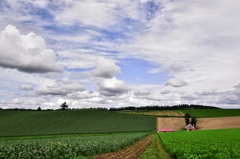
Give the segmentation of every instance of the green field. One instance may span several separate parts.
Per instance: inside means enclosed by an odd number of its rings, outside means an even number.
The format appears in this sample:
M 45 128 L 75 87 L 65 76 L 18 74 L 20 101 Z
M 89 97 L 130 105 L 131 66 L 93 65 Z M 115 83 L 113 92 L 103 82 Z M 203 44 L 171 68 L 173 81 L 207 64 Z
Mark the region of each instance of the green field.
M 112 112 L 104 110 L 78 110 L 56 111 L 34 111 L 0 110 L 0 136 L 22 136 L 45 135 L 68 134 L 93 134 L 104 133 L 127 132 L 131 132 L 152 131 L 155 129 L 156 121 L 156 117 L 138 115 L 126 114 L 116 112 Z
M 240 158 L 240 129 L 225 129 L 221 130 L 211 130 L 193 131 L 189 131 L 169 133 L 159 133 L 162 143 L 165 148 L 173 158 L 184 159 L 195 159 L 199 158 L 200 159 L 236 159 Z
M 0 158 L 31 158 L 36 155 L 40 158 L 87 158 L 95 155 L 119 150 L 134 143 L 150 133 L 155 132 L 156 120 L 156 116 L 133 114 L 129 114 L 104 110 L 90 109 L 84 109 L 82 110 L 50 111 L 30 111 L 8 110 L 0 110 Z M 165 151 L 162 147 L 158 135 L 161 139 L 163 145 L 169 154 L 174 158 L 183 159 L 194 158 L 214 158 L 221 159 L 240 158 L 240 151 L 238 150 L 240 146 L 240 129 L 228 129 L 224 130 L 215 130 L 201 131 L 164 133 L 155 134 L 151 144 L 147 150 L 139 158 L 169 158 Z M 196 109 L 191 111 L 191 115 L 197 117 L 210 117 L 233 116 L 240 116 L 240 110 L 216 109 Z M 186 109 L 183 113 L 190 113 Z
M 240 109 L 191 109 L 189 110 L 181 110 L 184 114 L 188 113 L 192 115 L 190 116 L 199 117 L 219 117 L 236 116 L 240 116 Z
M 147 133 L 132 133 L 128 134 L 127 133 L 123 134 L 103 135 L 90 136 L 57 138 L 51 139 L 35 139 L 12 141 L 0 141 L 0 158 L 9 158 L 7 159 L 14 158 L 22 159 L 29 158 L 34 158 L 51 159 L 55 158 L 62 159 L 73 158 L 77 157 L 78 158 L 94 156 L 95 155 L 115 151 L 117 151 L 130 145 L 141 139 L 147 135 Z

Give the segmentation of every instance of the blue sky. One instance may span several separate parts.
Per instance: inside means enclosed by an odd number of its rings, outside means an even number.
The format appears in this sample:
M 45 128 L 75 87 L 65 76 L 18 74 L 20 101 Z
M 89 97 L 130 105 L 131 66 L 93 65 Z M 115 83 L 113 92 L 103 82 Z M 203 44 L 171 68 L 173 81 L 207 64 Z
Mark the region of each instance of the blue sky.
M 141 0 L 137 1 L 125 0 L 121 1 L 107 0 L 84 0 L 80 1 L 72 0 L 43 0 L 39 1 L 29 0 L 12 1 L 8 0 L 0 0 L 0 104 L 0 108 L 29 108 L 36 109 L 40 106 L 44 109 L 57 109 L 65 100 L 70 108 L 97 107 L 110 107 L 158 105 L 197 104 L 216 106 L 224 108 L 240 108 L 240 76 L 238 69 L 240 65 L 240 32 L 239 12 L 240 2 L 233 0 L 198 0 L 190 1 L 180 0 L 176 1 L 168 0 Z

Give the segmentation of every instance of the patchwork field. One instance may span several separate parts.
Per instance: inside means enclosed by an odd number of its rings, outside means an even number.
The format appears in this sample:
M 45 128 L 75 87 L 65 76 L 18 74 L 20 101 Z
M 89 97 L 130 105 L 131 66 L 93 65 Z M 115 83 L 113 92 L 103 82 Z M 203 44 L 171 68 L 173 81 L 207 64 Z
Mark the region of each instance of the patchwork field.
M 30 158 L 37 154 L 43 158 L 108 158 L 132 158 L 147 159 L 151 158 L 155 159 L 162 158 L 160 159 L 177 158 L 186 158 L 186 154 L 192 156 L 192 158 L 202 158 L 198 154 L 202 155 L 207 154 L 208 156 L 213 155 L 215 151 L 225 159 L 229 156 L 230 149 L 226 150 L 226 154 L 216 145 L 228 142 L 224 140 L 215 140 L 216 144 L 212 147 L 210 152 L 206 152 L 205 149 L 212 137 L 224 135 L 228 136 L 229 134 L 233 137 L 229 141 L 239 138 L 239 129 L 234 130 L 222 130 L 227 128 L 240 128 L 240 116 L 236 110 L 223 110 L 227 112 L 224 114 L 222 110 L 211 110 L 207 115 L 206 110 L 195 110 L 190 113 L 199 115 L 197 123 L 197 128 L 203 131 L 195 131 L 191 132 L 179 131 L 185 127 L 184 112 L 178 111 L 135 111 L 113 112 L 105 110 L 79 110 L 57 111 L 20 111 L 14 110 L 8 111 L 4 110 L 0 110 L 0 158 L 14 158 L 14 156 L 18 158 Z M 179 132 L 169 133 L 162 133 L 156 134 L 155 128 L 172 128 Z M 238 147 L 237 143 L 230 143 L 221 146 L 233 146 L 234 151 L 232 157 L 239 157 L 239 151 L 235 148 Z M 193 150 L 190 148 L 185 150 L 173 145 L 181 142 L 185 144 L 181 146 L 191 147 L 192 142 L 198 146 Z M 195 139 L 197 135 L 206 137 L 200 141 Z M 199 147 L 203 147 L 203 151 L 199 149 L 197 152 L 193 151 Z M 189 135 L 191 142 L 182 142 L 189 139 Z M 223 129 L 220 130 L 206 130 L 204 129 Z M 188 154 L 189 151 L 193 154 Z M 161 138 L 160 142 L 159 134 Z M 204 116 L 208 117 L 202 118 Z
M 198 118 L 197 124 L 197 128 L 200 130 L 213 129 L 217 129 L 236 128 L 240 128 L 240 116 L 235 116 L 237 117 L 226 117 L 208 118 Z M 157 117 L 157 128 L 173 128 L 175 132 L 176 131 L 181 130 L 185 127 L 185 122 L 184 118 L 163 118 L 159 117 L 158 119 Z

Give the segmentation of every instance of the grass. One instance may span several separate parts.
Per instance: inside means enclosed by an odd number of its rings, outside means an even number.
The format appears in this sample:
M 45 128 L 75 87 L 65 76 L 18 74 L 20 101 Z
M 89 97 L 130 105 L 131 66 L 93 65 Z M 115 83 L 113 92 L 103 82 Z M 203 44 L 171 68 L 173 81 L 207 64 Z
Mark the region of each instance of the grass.
M 57 111 L 34 111 L 0 110 L 0 137 L 19 136 L 53 135 L 70 134 L 92 134 L 105 133 L 128 132 L 135 132 L 152 131 L 155 129 L 156 119 L 155 117 L 138 115 L 118 113 L 119 112 L 113 112 L 102 110 L 79 110 Z
M 184 114 L 188 113 L 192 115 L 190 116 L 199 117 L 219 117 L 236 116 L 240 116 L 240 109 L 192 109 L 190 110 L 181 110 Z
M 155 134 L 152 139 L 151 145 L 146 149 L 142 155 L 140 155 L 138 159 L 168 159 L 170 158 L 169 154 L 165 151 L 162 145 L 159 137 L 158 134 Z

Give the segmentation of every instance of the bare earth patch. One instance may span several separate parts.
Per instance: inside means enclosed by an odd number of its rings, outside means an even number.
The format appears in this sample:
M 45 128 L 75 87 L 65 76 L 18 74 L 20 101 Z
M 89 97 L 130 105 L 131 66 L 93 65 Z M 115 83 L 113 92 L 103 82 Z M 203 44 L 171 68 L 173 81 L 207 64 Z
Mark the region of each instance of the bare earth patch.
M 167 111 L 156 111 L 144 112 L 144 115 L 148 115 L 163 116 L 184 116 L 184 114 L 182 112 L 178 111 L 171 111 L 165 110 Z
M 216 129 L 233 128 L 240 128 L 240 116 L 235 116 L 237 117 L 224 117 L 208 118 L 199 118 L 197 122 L 197 128 L 202 130 L 209 129 Z
M 135 159 L 139 157 L 145 150 L 150 144 L 152 139 L 153 135 L 150 135 L 144 138 L 144 139 L 139 141 L 132 146 L 129 147 L 119 151 L 105 154 L 95 156 L 92 158 L 90 159 Z
M 225 117 L 207 118 L 198 118 L 197 124 L 197 128 L 200 130 L 212 129 L 216 129 L 235 128 L 240 128 L 240 116 L 235 116 L 237 117 Z M 185 127 L 185 123 L 184 118 L 157 118 L 157 128 L 173 128 L 175 132 L 176 131 L 183 129 Z
M 134 114 L 150 115 L 157 116 L 171 116 L 169 117 L 173 116 L 180 117 L 180 116 L 184 116 L 184 115 L 181 111 L 173 110 L 175 111 L 169 110 L 165 110 L 161 111 L 138 111 L 140 112 L 136 111 L 125 111 L 125 113 Z
M 185 122 L 184 118 L 157 118 L 157 129 L 160 128 L 173 128 L 175 132 L 176 131 L 180 130 L 185 127 Z

